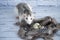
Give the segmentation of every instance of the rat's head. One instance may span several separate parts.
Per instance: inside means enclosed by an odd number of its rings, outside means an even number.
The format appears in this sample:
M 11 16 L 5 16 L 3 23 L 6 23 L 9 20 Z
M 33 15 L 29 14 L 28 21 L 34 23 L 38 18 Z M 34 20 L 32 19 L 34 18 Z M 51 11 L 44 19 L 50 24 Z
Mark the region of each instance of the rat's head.
M 31 24 L 34 19 L 34 16 L 29 14 L 30 15 L 24 15 L 24 20 L 25 20 L 27 24 Z

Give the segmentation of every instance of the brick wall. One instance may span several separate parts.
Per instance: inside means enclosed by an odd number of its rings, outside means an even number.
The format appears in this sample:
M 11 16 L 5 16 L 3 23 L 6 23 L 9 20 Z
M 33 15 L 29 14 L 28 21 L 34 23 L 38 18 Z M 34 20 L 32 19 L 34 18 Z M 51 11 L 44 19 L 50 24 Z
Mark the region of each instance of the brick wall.
M 14 6 L 18 3 L 21 2 L 25 2 L 31 4 L 32 6 L 35 5 L 60 5 L 59 1 L 60 2 L 59 0 L 0 0 L 0 7 L 3 6 Z

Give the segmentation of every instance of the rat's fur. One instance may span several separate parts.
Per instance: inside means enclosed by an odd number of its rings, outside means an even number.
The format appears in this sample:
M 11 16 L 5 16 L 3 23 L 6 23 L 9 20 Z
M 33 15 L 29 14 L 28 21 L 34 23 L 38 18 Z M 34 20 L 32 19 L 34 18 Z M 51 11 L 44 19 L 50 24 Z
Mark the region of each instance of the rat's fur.
M 16 7 L 18 11 L 18 16 L 17 17 L 18 21 L 17 25 L 20 21 L 21 24 L 23 19 L 25 22 L 25 23 L 30 24 L 31 24 L 34 18 L 34 15 L 32 13 L 32 9 L 30 5 L 26 3 L 18 3 L 20 4 L 16 5 Z
M 16 5 L 16 10 L 18 11 L 18 15 L 17 18 L 19 18 L 19 22 L 21 22 L 21 21 L 25 16 L 32 15 L 32 9 L 30 5 L 26 3 L 18 3 L 20 4 Z

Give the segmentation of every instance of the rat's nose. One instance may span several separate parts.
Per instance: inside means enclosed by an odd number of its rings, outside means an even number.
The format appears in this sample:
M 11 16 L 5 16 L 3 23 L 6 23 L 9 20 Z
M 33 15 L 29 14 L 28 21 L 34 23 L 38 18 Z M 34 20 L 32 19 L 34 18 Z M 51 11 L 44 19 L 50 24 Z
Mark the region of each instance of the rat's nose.
M 28 24 L 31 24 L 31 22 L 28 22 Z
M 30 23 L 32 22 L 28 23 L 28 24 L 32 24 Z

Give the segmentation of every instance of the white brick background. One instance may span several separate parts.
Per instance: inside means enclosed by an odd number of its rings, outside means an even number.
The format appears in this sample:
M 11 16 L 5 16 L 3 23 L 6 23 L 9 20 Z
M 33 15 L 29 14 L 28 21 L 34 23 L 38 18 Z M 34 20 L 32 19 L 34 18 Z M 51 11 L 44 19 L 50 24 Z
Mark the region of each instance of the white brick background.
M 33 10 L 33 12 L 37 13 L 35 14 L 36 18 L 41 18 L 46 16 L 50 16 L 55 18 L 57 21 L 58 22 L 60 23 L 60 5 L 59 7 L 60 3 L 60 0 L 0 0 L 0 40 L 23 40 L 19 38 L 17 34 L 19 29 L 19 27 L 13 24 L 16 23 L 16 17 L 14 9 L 17 3 L 18 4 L 20 2 L 24 2 L 28 3 L 32 6 Z M 55 35 L 54 38 L 54 40 L 60 40 L 60 36 L 59 36 Z M 59 34 L 60 35 L 60 31 L 56 34 Z M 43 39 L 38 39 L 41 40 Z
M 9 5 L 13 5 L 11 6 L 18 4 L 16 3 L 22 2 L 31 3 L 29 4 L 33 3 L 31 4 L 43 5 L 60 5 L 60 0 L 0 0 L 0 6 L 4 5 L 8 6 Z

